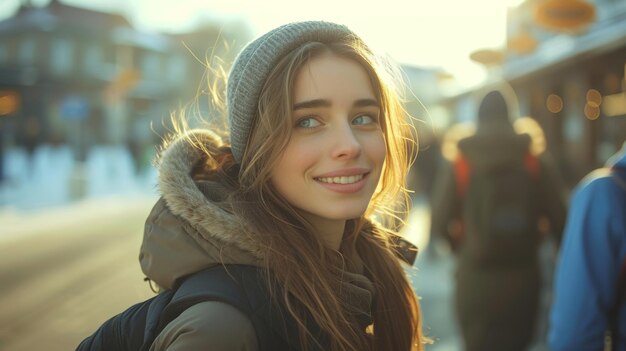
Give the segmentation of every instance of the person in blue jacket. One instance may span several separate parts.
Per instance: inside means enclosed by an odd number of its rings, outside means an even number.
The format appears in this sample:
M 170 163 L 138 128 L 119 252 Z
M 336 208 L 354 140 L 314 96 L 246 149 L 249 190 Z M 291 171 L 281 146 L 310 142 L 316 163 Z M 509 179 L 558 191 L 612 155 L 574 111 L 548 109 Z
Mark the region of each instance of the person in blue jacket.
M 612 343 L 608 348 L 615 350 L 626 350 L 626 304 L 620 296 L 620 282 L 625 278 L 623 270 L 626 254 L 626 142 L 621 151 L 612 157 L 605 168 L 594 171 L 581 181 L 573 195 L 564 234 L 564 241 L 555 276 L 554 299 L 550 319 L 549 344 L 552 351 L 571 350 L 605 350 L 605 344 Z M 611 329 L 615 335 L 607 338 Z

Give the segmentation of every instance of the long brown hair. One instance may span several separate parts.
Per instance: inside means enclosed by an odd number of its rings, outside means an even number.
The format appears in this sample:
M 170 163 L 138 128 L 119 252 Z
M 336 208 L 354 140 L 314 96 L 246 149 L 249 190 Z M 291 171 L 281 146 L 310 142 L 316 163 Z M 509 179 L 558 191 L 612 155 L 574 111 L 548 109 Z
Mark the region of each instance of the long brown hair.
M 302 348 L 314 341 L 306 322 L 312 319 L 329 337 L 332 350 L 422 350 L 424 339 L 421 333 L 419 306 L 415 295 L 395 254 L 394 238 L 408 212 L 408 196 L 404 184 L 413 155 L 407 155 L 411 138 L 410 127 L 398 93 L 391 67 L 380 61 L 358 40 L 349 40 L 325 44 L 314 42 L 303 45 L 282 58 L 269 75 L 262 90 L 253 129 L 240 165 L 235 163 L 227 147 L 222 145 L 202 146 L 208 157 L 195 173 L 196 178 L 207 178 L 227 183 L 234 191 L 223 204 L 250 228 L 249 238 L 255 241 L 261 249 L 271 292 L 297 322 Z M 298 212 L 273 189 L 270 181 L 270 171 L 289 141 L 294 80 L 300 69 L 314 57 L 329 51 L 339 56 L 354 60 L 366 70 L 382 111 L 382 125 L 386 146 L 386 158 L 378 187 L 365 213 L 361 217 L 347 221 L 342 247 L 354 248 L 363 262 L 364 269 L 375 285 L 376 296 L 372 313 L 373 323 L 367 334 L 356 325 L 338 291 L 345 266 L 337 263 L 336 257 L 313 232 L 311 225 Z

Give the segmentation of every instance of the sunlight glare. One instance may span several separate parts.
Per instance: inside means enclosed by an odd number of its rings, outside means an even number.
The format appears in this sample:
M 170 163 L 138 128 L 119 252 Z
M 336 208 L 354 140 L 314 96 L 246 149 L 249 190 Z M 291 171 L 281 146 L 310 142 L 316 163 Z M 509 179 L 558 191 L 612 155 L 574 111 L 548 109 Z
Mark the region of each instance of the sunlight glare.
M 255 36 L 287 22 L 306 20 L 326 20 L 345 24 L 361 35 L 375 51 L 387 54 L 400 63 L 428 67 L 440 67 L 453 75 L 455 80 L 462 86 L 472 86 L 480 83 L 486 76 L 485 68 L 469 59 L 470 53 L 480 49 L 498 49 L 504 47 L 506 36 L 506 18 L 507 8 L 519 5 L 525 0 L 440 0 L 436 1 L 416 0 L 388 0 L 376 6 L 353 0 L 320 0 L 313 2 L 296 2 L 289 0 L 268 0 L 261 2 L 250 0 L 211 1 L 203 0 L 137 0 L 129 2 L 122 0 L 64 0 L 67 4 L 124 13 L 139 29 L 178 32 L 192 30 L 194 26 L 206 19 L 237 19 L 247 21 Z

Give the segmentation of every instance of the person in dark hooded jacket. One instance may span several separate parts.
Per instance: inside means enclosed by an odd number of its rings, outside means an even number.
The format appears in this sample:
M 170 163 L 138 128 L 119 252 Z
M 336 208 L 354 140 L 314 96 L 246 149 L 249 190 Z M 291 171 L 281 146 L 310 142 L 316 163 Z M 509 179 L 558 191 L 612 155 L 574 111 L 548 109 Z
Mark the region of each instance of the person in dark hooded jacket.
M 566 212 L 561 182 L 545 153 L 538 156 L 531 146 L 531 136 L 516 132 L 510 120 L 508 107 L 503 94 L 496 89 L 484 95 L 479 108 L 476 129 L 471 135 L 460 139 L 455 146 L 454 159 L 440 168 L 431 206 L 432 216 L 431 235 L 435 238 L 444 238 L 449 242 L 457 257 L 455 305 L 458 322 L 466 350 L 525 350 L 532 340 L 539 311 L 541 279 L 538 250 L 542 234 L 553 233 L 559 243 Z M 484 234 L 481 227 L 468 222 L 468 214 L 486 200 L 477 198 L 488 196 L 486 191 L 476 191 L 461 188 L 473 188 L 471 182 L 477 182 L 472 175 L 485 173 L 493 169 L 508 169 L 507 176 L 514 169 L 535 174 L 536 179 L 531 184 L 534 189 L 522 189 L 529 194 L 536 220 L 530 221 L 521 240 L 526 240 L 531 250 L 520 251 L 515 263 L 492 261 L 482 261 L 476 258 L 476 252 L 484 249 L 476 245 L 477 238 Z M 499 252 L 484 254 L 507 255 L 503 247 L 494 245 Z M 466 174 L 459 174 L 459 165 L 462 160 Z M 467 203 L 471 191 L 473 203 Z M 514 225 L 509 221 L 505 225 Z

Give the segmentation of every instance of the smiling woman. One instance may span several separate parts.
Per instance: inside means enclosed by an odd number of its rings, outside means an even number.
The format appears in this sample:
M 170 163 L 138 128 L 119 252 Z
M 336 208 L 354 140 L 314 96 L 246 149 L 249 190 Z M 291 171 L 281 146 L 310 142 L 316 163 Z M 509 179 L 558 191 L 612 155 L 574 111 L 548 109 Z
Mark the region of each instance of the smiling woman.
M 278 192 L 292 205 L 301 210 L 301 214 L 314 226 L 316 232 L 322 233 L 330 247 L 338 250 L 342 239 L 346 220 L 359 217 L 367 208 L 378 183 L 385 158 L 385 146 L 383 133 L 378 119 L 379 105 L 366 71 L 356 62 L 336 55 L 320 44 L 319 50 L 324 52 L 304 65 L 295 77 L 293 114 L 294 126 L 289 142 L 271 172 L 271 182 Z
M 227 97 L 230 145 L 208 129 L 185 131 L 163 150 L 159 163 L 159 186 L 162 196 L 147 221 L 140 257 L 143 272 L 165 289 L 189 290 L 189 280 L 205 287 L 200 291 L 192 290 L 193 302 L 159 322 L 160 329 L 149 350 L 407 350 L 423 350 L 419 304 L 401 265 L 403 242 L 397 235 L 399 219 L 405 219 L 407 198 L 404 182 L 408 168 L 409 127 L 389 73 L 360 38 L 344 25 L 318 21 L 292 23 L 276 28 L 250 43 L 239 55 L 227 79 Z

